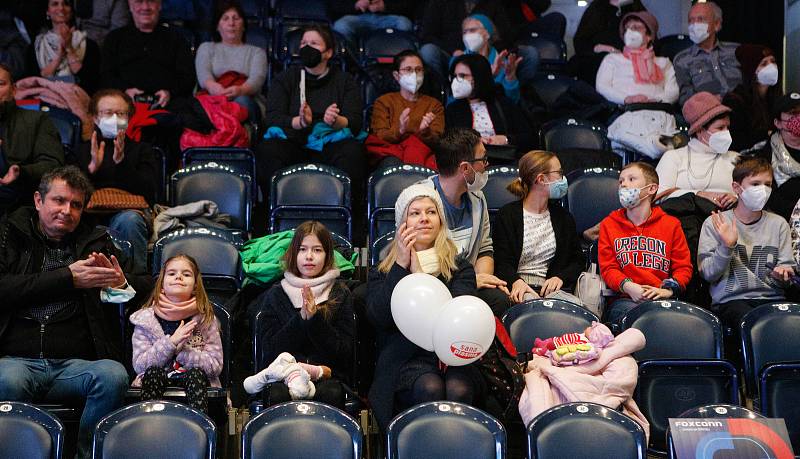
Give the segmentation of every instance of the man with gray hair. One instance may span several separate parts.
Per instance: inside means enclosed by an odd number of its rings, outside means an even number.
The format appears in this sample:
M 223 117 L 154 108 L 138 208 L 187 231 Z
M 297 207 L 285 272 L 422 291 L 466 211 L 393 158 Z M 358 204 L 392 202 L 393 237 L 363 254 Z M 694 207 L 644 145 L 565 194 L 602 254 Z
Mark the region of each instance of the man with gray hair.
M 742 81 L 740 65 L 734 53 L 739 44 L 717 41 L 717 33 L 721 30 L 722 22 L 722 11 L 719 6 L 712 2 L 694 4 L 689 13 L 689 36 L 694 45 L 676 55 L 673 62 L 680 90 L 679 102 L 682 106 L 695 93 L 706 91 L 721 97 L 736 88 Z

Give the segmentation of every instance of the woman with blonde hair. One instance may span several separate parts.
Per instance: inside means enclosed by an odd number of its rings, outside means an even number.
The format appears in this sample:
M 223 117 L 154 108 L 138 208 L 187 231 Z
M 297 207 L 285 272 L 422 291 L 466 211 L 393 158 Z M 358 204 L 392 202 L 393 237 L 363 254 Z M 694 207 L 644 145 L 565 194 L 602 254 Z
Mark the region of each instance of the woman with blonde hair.
M 369 396 L 376 417 L 382 429 L 387 427 L 396 407 L 405 408 L 424 402 L 439 400 L 449 400 L 472 404 L 482 390 L 481 376 L 475 364 L 458 367 L 446 367 L 439 362 L 435 354 L 413 344 L 398 329 L 391 313 L 391 296 L 399 281 L 411 273 L 426 273 L 437 277 L 446 284 L 453 297 L 464 295 L 474 295 L 477 287 L 474 269 L 467 261 L 457 257 L 457 248 L 449 237 L 442 203 L 438 193 L 432 186 L 416 184 L 404 189 L 395 203 L 396 235 L 393 243 L 383 261 L 369 273 L 367 288 L 367 315 L 378 331 L 379 355 L 376 366 L 375 377 Z
M 493 234 L 495 273 L 511 287 L 511 300 L 518 303 L 530 298 L 544 297 L 561 289 L 572 289 L 585 264 L 573 217 L 557 202 L 566 195 L 568 184 L 555 153 L 538 150 L 527 152 L 519 161 L 519 177 L 508 186 L 508 190 L 521 199 L 501 207 L 494 224 Z

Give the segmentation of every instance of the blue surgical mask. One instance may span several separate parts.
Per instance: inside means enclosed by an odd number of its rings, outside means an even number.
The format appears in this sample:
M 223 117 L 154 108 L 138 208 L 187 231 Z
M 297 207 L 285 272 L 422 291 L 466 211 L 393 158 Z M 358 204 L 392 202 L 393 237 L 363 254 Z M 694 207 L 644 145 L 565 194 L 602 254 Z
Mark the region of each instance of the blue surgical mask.
M 566 177 L 562 175 L 561 179 L 551 182 L 544 183 L 549 186 L 549 199 L 561 199 L 567 194 L 568 188 L 568 182 Z

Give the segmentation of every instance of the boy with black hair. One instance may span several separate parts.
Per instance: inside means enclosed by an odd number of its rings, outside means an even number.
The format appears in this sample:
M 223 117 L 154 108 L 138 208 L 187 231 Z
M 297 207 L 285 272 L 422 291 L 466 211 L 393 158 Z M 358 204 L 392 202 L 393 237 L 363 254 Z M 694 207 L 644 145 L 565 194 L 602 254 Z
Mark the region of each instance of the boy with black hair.
M 699 239 L 698 264 L 700 275 L 711 284 L 712 310 L 726 326 L 738 331 L 742 319 L 750 310 L 765 303 L 785 299 L 784 291 L 791 277 L 795 274 L 789 226 L 782 217 L 762 209 L 771 195 L 773 180 L 773 170 L 767 159 L 756 157 L 742 157 L 737 162 L 732 173 L 733 183 L 732 187 L 738 198 L 735 209 L 722 212 L 716 212 L 704 222 Z

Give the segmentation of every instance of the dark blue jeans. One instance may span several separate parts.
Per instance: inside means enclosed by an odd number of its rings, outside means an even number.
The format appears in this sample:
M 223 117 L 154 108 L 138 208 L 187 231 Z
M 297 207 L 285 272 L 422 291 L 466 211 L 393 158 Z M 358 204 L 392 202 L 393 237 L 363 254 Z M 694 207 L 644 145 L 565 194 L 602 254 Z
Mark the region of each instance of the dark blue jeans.
M 90 361 L 77 359 L 36 359 L 9 357 L 1 357 L 0 362 L 0 400 L 31 402 L 35 400 L 42 400 L 50 402 L 60 402 L 78 399 L 85 399 L 85 406 L 80 420 L 78 442 L 78 458 L 90 458 L 92 438 L 96 424 L 101 418 L 122 406 L 129 383 L 127 372 L 121 363 L 111 360 Z

